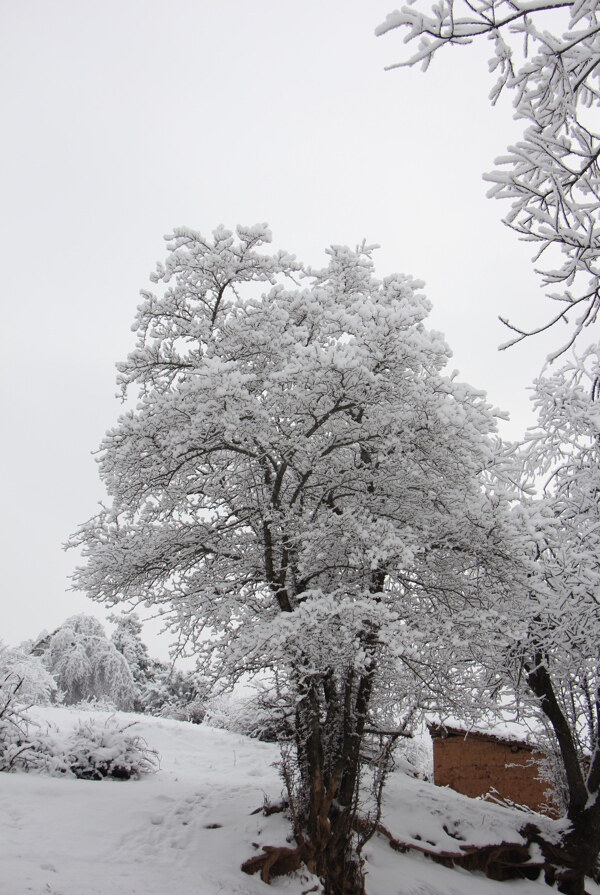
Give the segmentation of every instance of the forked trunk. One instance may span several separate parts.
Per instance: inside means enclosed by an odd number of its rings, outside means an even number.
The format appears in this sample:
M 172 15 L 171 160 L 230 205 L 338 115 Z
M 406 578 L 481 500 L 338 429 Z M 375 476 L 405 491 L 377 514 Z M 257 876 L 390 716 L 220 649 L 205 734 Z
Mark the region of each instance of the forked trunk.
M 357 854 L 353 825 L 360 774 L 360 750 L 372 686 L 372 672 L 356 678 L 349 670 L 344 680 L 332 681 L 314 680 L 304 690 L 297 706 L 296 721 L 296 742 L 300 783 L 297 800 L 302 830 L 298 837 L 302 856 L 309 869 L 323 881 L 327 895 L 364 895 L 364 879 L 360 858 Z
M 339 812 L 331 812 L 327 822 L 321 828 L 321 837 L 319 841 L 308 843 L 312 853 L 309 857 L 309 868 L 323 881 L 326 895 L 365 895 L 365 882 L 361 862 L 355 851 L 352 830 L 352 817 L 348 810 Z

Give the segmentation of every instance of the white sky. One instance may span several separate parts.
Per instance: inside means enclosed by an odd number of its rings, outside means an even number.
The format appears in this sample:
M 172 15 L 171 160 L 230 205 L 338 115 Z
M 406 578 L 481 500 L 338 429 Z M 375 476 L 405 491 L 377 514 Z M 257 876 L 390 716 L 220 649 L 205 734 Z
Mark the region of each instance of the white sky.
M 531 249 L 500 223 L 504 205 L 486 199 L 481 175 L 519 132 L 507 103 L 493 110 L 488 103 L 487 46 L 447 51 L 425 75 L 417 70 L 383 71 L 403 53 L 398 32 L 376 40 L 372 31 L 394 7 L 394 0 L 168 0 L 54 0 L 0 0 L 0 254 L 3 284 L 2 411 L 2 639 L 11 644 L 55 626 L 75 612 L 104 613 L 81 595 L 66 592 L 76 555 L 61 552 L 61 543 L 96 507 L 103 494 L 91 453 L 119 412 L 113 366 L 134 344 L 130 328 L 139 296 L 156 261 L 164 257 L 163 235 L 179 224 L 210 232 L 216 225 L 268 221 L 275 244 L 318 266 L 329 243 L 378 242 L 377 272 L 402 271 L 424 279 L 434 307 L 431 324 L 445 332 L 462 378 L 488 391 L 491 401 L 512 413 L 505 435 L 516 438 L 530 422 L 526 387 L 540 369 L 550 344 L 539 339 L 499 354 L 496 346 L 507 338 L 497 313 L 526 325 L 546 318 L 549 311 L 530 264 Z M 151 638 L 151 651 L 165 656 L 166 642 Z

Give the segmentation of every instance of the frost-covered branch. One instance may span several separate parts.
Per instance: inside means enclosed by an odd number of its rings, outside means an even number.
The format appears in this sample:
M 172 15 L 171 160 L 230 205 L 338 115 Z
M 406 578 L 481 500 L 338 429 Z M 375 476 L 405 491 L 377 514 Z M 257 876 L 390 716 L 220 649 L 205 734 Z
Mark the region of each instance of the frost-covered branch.
M 542 325 L 529 331 L 508 323 L 517 335 L 501 347 L 505 348 L 549 328 L 561 320 L 569 322 L 570 336 L 551 356 L 556 357 L 572 345 L 585 328 L 596 322 L 600 305 L 600 171 L 597 163 L 600 151 L 600 5 L 597 0 L 519 3 L 512 0 L 443 0 L 427 12 L 417 3 L 390 14 L 376 32 L 381 35 L 402 28 L 405 43 L 418 42 L 417 51 L 391 68 L 421 64 L 425 70 L 443 46 L 468 43 L 485 37 L 494 43 L 489 69 L 499 75 L 489 97 L 494 104 L 505 90 L 512 94 L 516 118 L 524 121 L 523 138 L 495 160 L 496 169 L 484 177 L 492 185 L 487 195 L 510 201 L 510 209 L 504 220 L 524 240 L 536 244 L 535 261 L 548 257 L 545 266 L 538 271 L 551 299 L 565 306 Z

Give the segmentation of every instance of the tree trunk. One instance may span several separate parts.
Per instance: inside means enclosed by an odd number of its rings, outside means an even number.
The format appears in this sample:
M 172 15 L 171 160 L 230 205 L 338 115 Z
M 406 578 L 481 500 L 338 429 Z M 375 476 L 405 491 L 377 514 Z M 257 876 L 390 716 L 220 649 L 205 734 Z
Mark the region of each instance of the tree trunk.
M 585 880 L 586 876 L 596 877 L 597 860 L 600 849 L 600 803 L 596 803 L 581 812 L 569 812 L 570 829 L 561 842 L 558 850 L 556 878 L 558 891 L 566 895 L 585 895 Z
M 355 848 L 354 819 L 361 764 L 360 751 L 372 687 L 373 671 L 357 677 L 351 669 L 334 683 L 331 679 L 315 679 L 301 688 L 296 713 L 296 745 L 300 778 L 300 789 L 295 800 L 299 809 L 302 834 L 298 842 L 302 856 L 309 870 L 323 881 L 327 895 L 364 895 L 364 879 L 361 862 Z
M 578 755 L 573 734 L 557 700 L 551 677 L 546 667 L 543 654 L 539 651 L 535 656 L 534 668 L 528 668 L 527 680 L 531 689 L 540 701 L 540 706 L 550 723 L 557 739 L 566 775 L 569 799 L 568 816 L 571 826 L 557 847 L 547 843 L 541 844 L 551 869 L 546 875 L 548 883 L 558 882 L 558 891 L 566 895 L 585 895 L 585 876 L 595 876 L 600 848 L 600 801 L 598 801 L 600 780 L 600 753 L 596 753 L 587 777 Z

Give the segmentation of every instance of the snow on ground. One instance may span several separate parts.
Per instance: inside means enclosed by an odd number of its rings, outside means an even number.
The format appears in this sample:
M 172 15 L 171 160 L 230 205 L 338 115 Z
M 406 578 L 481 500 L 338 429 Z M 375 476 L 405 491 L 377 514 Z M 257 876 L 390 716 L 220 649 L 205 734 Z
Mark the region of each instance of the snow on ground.
M 276 880 L 268 890 L 258 877 L 242 874 L 240 864 L 258 851 L 255 844 L 284 845 L 291 829 L 282 814 L 251 814 L 267 800 L 280 801 L 281 783 L 274 765 L 278 758 L 277 747 L 220 730 L 170 720 L 118 713 L 119 722 L 138 722 L 138 731 L 161 756 L 160 772 L 137 781 L 87 781 L 20 773 L 0 775 L 0 895 L 268 895 L 300 895 L 317 882 L 307 874 Z M 518 842 L 516 831 L 524 817 L 521 813 L 460 797 L 450 791 L 394 773 L 390 780 L 383 821 L 398 840 L 435 842 L 441 849 L 457 850 L 457 835 L 470 843 L 487 843 L 509 838 Z M 393 853 L 385 839 L 376 836 L 366 847 L 367 895 L 539 895 L 550 890 L 541 882 L 497 883 L 459 869 L 447 869 L 418 854 Z M 82 713 L 63 708 L 39 708 L 32 711 L 40 721 L 48 720 L 67 732 Z M 96 717 L 105 718 L 107 713 L 95 712 Z M 600 895 L 600 886 L 589 890 Z

